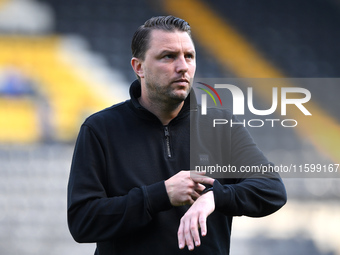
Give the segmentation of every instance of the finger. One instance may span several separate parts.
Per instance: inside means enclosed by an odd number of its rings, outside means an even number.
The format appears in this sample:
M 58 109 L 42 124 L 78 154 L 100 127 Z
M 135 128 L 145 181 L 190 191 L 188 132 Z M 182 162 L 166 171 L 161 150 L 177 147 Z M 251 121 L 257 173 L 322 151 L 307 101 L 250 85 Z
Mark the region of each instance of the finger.
M 202 172 L 204 171 L 200 172 L 195 170 L 188 171 L 190 172 L 190 175 L 196 175 L 203 176 L 207 173 L 206 172 Z
M 206 173 L 204 172 L 202 172 L 190 171 L 190 177 L 194 182 L 194 178 L 196 181 L 197 179 L 201 180 L 201 179 L 206 177 Z
M 191 219 L 190 227 L 191 235 L 195 244 L 195 246 L 200 246 L 200 240 L 198 226 L 198 222 L 196 217 Z
M 189 197 L 184 203 L 184 205 L 189 205 L 187 204 L 192 205 L 198 197 L 197 198 L 193 198 L 191 193 Z
M 216 180 L 210 177 L 199 175 L 199 176 L 192 174 L 191 179 L 195 182 L 203 184 L 206 184 L 213 185 L 214 182 Z
M 196 183 L 194 189 L 196 192 L 200 193 L 207 187 L 199 183 Z
M 199 193 L 194 190 L 191 195 L 191 198 L 195 201 L 199 196 L 200 198 L 200 193 Z
M 191 224 L 190 219 L 186 219 L 188 220 L 185 220 L 184 230 L 184 234 L 185 240 L 187 246 L 190 251 L 194 249 L 194 246 L 192 232 L 192 228 Z M 196 220 L 197 222 L 197 219 Z
M 178 241 L 179 249 L 183 249 L 185 246 L 184 228 L 184 224 L 182 220 L 181 220 L 177 235 L 178 235 Z
M 201 229 L 201 234 L 202 236 L 206 236 L 207 232 L 206 219 L 206 217 L 205 216 L 201 214 L 199 217 L 199 225 Z

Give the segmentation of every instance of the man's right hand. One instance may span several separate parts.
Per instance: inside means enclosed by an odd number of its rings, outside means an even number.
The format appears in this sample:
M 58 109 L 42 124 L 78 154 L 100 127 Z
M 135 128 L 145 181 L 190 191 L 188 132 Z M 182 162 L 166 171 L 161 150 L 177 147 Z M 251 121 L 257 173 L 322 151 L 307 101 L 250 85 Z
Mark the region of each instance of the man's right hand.
M 168 179 L 165 182 L 166 189 L 171 203 L 174 206 L 182 206 L 188 204 L 193 204 L 196 199 L 200 196 L 200 194 L 205 188 L 204 184 L 208 184 L 212 185 L 214 179 L 204 176 L 205 174 L 204 172 L 188 171 L 181 171 Z

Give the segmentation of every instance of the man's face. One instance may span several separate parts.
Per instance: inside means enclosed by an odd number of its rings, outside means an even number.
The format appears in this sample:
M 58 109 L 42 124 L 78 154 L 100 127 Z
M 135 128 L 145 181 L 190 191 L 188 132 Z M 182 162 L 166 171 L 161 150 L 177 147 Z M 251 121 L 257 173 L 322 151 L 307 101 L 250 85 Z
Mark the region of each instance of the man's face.
M 147 96 L 149 100 L 155 102 L 159 101 L 163 102 L 176 103 L 182 102 L 188 95 L 191 87 L 191 83 L 195 73 L 196 68 L 195 49 L 192 41 L 190 37 L 186 32 L 176 31 L 171 32 L 160 30 L 152 30 L 150 36 L 149 47 L 145 54 L 145 58 L 142 63 L 143 73 L 144 74 L 141 78 L 143 96 Z

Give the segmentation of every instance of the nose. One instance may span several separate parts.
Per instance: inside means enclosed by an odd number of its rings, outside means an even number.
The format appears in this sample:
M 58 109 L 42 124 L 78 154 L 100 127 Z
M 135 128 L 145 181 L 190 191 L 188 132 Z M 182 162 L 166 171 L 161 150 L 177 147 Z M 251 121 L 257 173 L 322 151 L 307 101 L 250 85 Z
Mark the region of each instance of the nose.
M 180 73 L 184 73 L 188 71 L 188 64 L 186 58 L 183 56 L 181 56 L 177 58 L 176 65 L 176 72 Z

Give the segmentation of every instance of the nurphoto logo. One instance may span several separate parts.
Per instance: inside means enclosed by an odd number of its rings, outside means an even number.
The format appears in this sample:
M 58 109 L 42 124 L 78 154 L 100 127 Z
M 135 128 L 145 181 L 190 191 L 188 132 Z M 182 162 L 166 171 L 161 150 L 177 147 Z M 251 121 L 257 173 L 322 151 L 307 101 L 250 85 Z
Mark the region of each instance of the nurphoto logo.
M 272 87 L 272 103 L 269 109 L 256 109 L 254 105 L 254 95 L 252 87 L 248 87 L 246 95 L 247 100 L 245 100 L 245 95 L 241 89 L 235 85 L 229 84 L 215 84 L 214 87 L 208 84 L 201 82 L 196 82 L 206 87 L 205 88 L 197 87 L 199 89 L 205 92 L 205 93 L 201 95 L 201 115 L 207 115 L 207 95 L 209 95 L 217 107 L 217 103 L 215 97 L 216 96 L 219 101 L 221 106 L 223 106 L 222 100 L 216 89 L 226 89 L 232 94 L 233 108 L 233 115 L 245 115 L 245 101 L 249 111 L 253 114 L 259 116 L 265 116 L 273 114 L 278 109 L 279 101 L 280 99 L 280 109 L 281 107 L 280 116 L 287 116 L 287 105 L 294 105 L 306 116 L 312 116 L 311 112 L 303 105 L 311 100 L 311 94 L 309 90 L 301 87 L 280 87 L 280 98 L 278 95 L 278 87 Z M 246 126 L 246 124 L 251 127 L 262 127 L 267 123 L 274 127 L 278 121 L 283 127 L 294 127 L 298 125 L 297 120 L 293 119 L 251 119 L 247 121 L 245 120 L 238 122 L 232 120 L 222 119 L 213 119 L 213 127 L 220 125 L 230 124 L 230 126 L 237 125 L 241 125 Z M 299 95 L 299 98 L 290 98 L 289 94 Z

